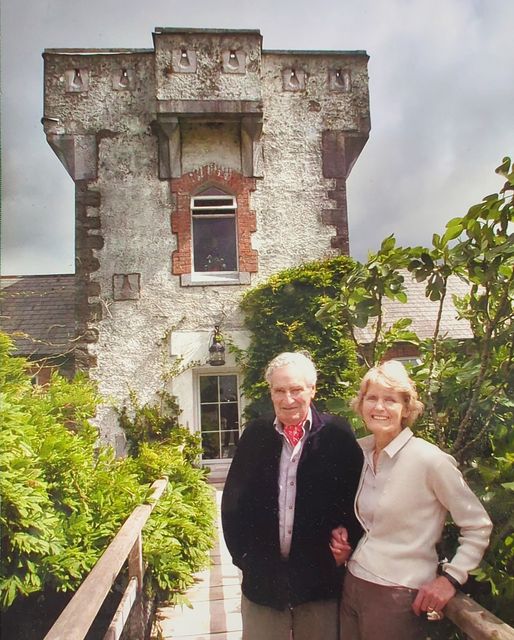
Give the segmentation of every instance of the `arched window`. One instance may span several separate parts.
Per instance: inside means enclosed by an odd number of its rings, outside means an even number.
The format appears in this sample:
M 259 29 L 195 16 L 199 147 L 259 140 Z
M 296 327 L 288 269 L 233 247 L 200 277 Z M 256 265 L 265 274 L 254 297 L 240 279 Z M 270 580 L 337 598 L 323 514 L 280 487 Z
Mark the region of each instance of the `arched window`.
M 250 275 L 258 271 L 258 253 L 252 246 L 252 235 L 256 230 L 256 214 L 250 207 L 250 193 L 255 190 L 255 179 L 246 177 L 237 172 L 210 164 L 171 180 L 170 185 L 177 205 L 171 216 L 171 227 L 177 238 L 177 247 L 172 256 L 172 273 L 180 278 L 181 286 L 231 285 L 250 284 Z

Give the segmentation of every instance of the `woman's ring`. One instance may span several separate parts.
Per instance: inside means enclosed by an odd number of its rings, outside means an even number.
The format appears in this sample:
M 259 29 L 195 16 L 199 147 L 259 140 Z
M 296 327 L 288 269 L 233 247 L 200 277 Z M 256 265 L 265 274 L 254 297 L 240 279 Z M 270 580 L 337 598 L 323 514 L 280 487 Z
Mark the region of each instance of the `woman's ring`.
M 427 619 L 431 621 L 437 621 L 441 620 L 443 616 L 440 612 L 436 611 L 433 609 L 428 609 L 427 612 Z

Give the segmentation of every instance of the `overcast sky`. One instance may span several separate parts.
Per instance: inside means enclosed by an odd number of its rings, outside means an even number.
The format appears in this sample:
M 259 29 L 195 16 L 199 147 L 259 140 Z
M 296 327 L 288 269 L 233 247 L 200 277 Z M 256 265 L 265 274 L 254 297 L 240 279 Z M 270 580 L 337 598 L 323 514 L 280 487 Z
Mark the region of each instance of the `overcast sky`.
M 41 54 L 45 48 L 152 48 L 152 31 L 157 27 L 259 29 L 263 37 L 263 49 L 366 50 L 370 56 L 369 64 L 372 131 L 369 140 L 347 181 L 351 254 L 361 260 L 393 231 L 402 245 L 427 244 L 450 218 L 464 214 L 470 206 L 502 185 L 493 171 L 505 155 L 514 155 L 514 0 L 1 0 L 2 274 L 71 273 L 74 268 L 74 209 L 73 182 L 46 142 L 40 120 L 43 109 L 43 62 Z

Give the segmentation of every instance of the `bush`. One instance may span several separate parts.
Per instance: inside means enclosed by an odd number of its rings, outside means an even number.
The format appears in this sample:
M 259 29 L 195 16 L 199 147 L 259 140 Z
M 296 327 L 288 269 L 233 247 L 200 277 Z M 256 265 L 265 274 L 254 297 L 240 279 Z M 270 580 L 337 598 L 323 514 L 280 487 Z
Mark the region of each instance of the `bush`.
M 150 584 L 157 585 L 160 595 L 176 598 L 192 580 L 191 574 L 207 563 L 207 550 L 213 542 L 213 499 L 202 470 L 194 468 L 192 461 L 198 458 L 199 446 L 197 439 L 184 429 L 175 428 L 165 443 L 141 445 L 137 458 L 116 459 L 111 448 L 98 446 L 97 432 L 88 421 L 95 413 L 99 398 L 92 383 L 81 376 L 70 382 L 55 374 L 46 388 L 32 386 L 25 359 L 11 357 L 12 345 L 6 335 L 0 333 L 0 491 L 2 502 L 0 518 L 2 553 L 0 569 L 0 604 L 5 610 L 18 599 L 34 593 L 75 590 L 92 568 L 133 509 L 145 500 L 152 482 L 163 475 L 169 475 L 169 487 L 152 515 L 144 535 L 149 564 L 148 579 Z

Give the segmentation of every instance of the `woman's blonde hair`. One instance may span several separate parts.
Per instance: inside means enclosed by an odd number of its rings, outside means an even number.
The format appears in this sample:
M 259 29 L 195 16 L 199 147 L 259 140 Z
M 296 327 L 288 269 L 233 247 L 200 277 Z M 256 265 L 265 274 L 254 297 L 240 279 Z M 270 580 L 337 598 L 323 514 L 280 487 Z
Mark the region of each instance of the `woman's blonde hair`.
M 396 360 L 389 360 L 371 369 L 363 376 L 357 397 L 352 400 L 350 405 L 354 412 L 362 417 L 362 404 L 368 388 L 371 383 L 376 383 L 389 388 L 401 394 L 408 414 L 402 418 L 402 428 L 412 425 L 421 414 L 423 412 L 424 406 L 422 402 L 418 400 L 418 396 L 415 385 L 409 376 L 407 371 L 402 363 Z

